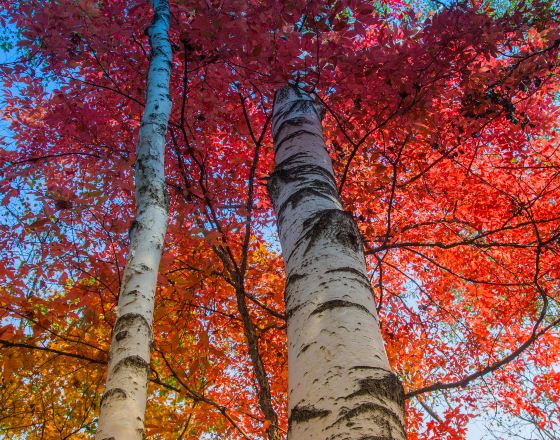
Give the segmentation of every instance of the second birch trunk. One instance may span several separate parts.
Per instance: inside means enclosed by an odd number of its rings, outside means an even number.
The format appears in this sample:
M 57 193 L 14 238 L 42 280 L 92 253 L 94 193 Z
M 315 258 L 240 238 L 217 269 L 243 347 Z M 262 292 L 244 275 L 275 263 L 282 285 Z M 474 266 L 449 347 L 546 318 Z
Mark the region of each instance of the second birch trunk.
M 406 440 L 404 424 L 404 398 L 402 384 L 391 371 L 384 347 L 374 300 L 367 275 L 360 233 L 351 214 L 343 210 L 333 175 L 332 164 L 323 139 L 321 110 L 310 96 L 289 85 L 278 91 L 275 99 L 272 129 L 275 148 L 275 168 L 267 185 L 277 214 L 279 233 L 287 275 L 285 296 L 288 332 L 289 414 L 288 439 L 294 440 Z
M 147 31 L 152 49 L 148 75 L 145 110 L 142 118 L 136 152 L 135 180 L 136 196 L 136 217 L 130 229 L 130 246 L 116 312 L 117 318 L 114 328 L 109 358 L 106 390 L 101 400 L 97 440 L 139 440 L 144 438 L 144 416 L 146 405 L 152 338 L 152 320 L 159 265 L 167 226 L 168 204 L 164 175 L 165 136 L 171 111 L 171 103 L 169 89 L 172 55 L 168 34 L 170 17 L 168 0 L 153 0 L 154 16 L 153 23 Z

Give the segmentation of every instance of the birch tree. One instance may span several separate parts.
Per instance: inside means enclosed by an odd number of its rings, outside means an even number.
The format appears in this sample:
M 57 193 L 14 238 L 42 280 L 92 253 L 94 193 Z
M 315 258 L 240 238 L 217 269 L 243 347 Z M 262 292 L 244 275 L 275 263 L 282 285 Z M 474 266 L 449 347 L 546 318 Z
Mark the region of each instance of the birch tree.
M 289 425 L 288 439 L 380 439 L 405 439 L 403 388 L 398 378 L 391 372 L 379 326 L 374 299 L 367 276 L 361 236 L 351 214 L 343 210 L 334 178 L 331 160 L 326 149 L 321 125 L 322 110 L 309 95 L 291 85 L 278 90 L 275 100 L 272 126 L 275 154 L 275 168 L 268 183 L 269 192 L 274 204 L 287 277 L 285 294 L 288 338 L 288 365 Z
M 106 390 L 101 400 L 98 439 L 127 440 L 144 438 L 144 416 L 146 404 L 148 377 L 150 369 L 150 350 L 153 338 L 152 331 L 152 320 L 159 265 L 166 231 L 168 211 L 168 198 L 165 187 L 164 167 L 165 136 L 171 111 L 171 101 L 169 91 L 172 55 L 168 34 L 170 15 L 168 0 L 153 0 L 154 17 L 152 24 L 147 30 L 152 50 L 146 89 L 146 104 L 137 143 L 135 171 L 135 181 L 137 212 L 129 231 L 130 247 L 120 292 L 109 359 Z

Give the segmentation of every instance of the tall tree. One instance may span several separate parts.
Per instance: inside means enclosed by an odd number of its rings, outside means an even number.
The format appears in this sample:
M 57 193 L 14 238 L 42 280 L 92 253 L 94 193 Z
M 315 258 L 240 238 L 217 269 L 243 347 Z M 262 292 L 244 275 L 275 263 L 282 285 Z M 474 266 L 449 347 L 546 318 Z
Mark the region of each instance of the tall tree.
M 153 0 L 153 23 L 146 31 L 150 41 L 151 51 L 146 90 L 146 103 L 138 136 L 134 176 L 136 192 L 136 216 L 129 231 L 130 245 L 119 296 L 115 323 L 109 357 L 106 389 L 100 404 L 98 439 L 130 440 L 144 438 L 144 417 L 150 368 L 150 355 L 153 338 L 152 322 L 159 267 L 166 231 L 169 205 L 164 172 L 165 140 L 171 109 L 171 100 L 169 87 L 172 62 L 171 46 L 168 35 L 170 16 L 168 0 Z
M 326 107 L 323 130 L 342 206 L 351 213 L 363 238 L 368 280 L 373 290 L 389 364 L 404 385 L 408 438 L 463 439 L 470 420 L 490 412 L 509 425 L 523 418 L 545 432 L 555 432 L 560 421 L 554 407 L 560 392 L 554 365 L 559 354 L 558 307 L 560 284 L 558 250 L 558 73 L 558 12 L 545 1 L 518 2 L 464 1 L 449 3 L 356 0 L 230 1 L 184 0 L 170 2 L 173 69 L 169 90 L 173 103 L 165 154 L 165 172 L 170 204 L 165 252 L 160 265 L 153 322 L 153 341 L 145 419 L 146 435 L 164 438 L 264 438 L 288 431 L 286 315 L 283 302 L 285 279 L 274 214 L 264 185 L 275 164 L 270 128 L 274 91 L 294 79 Z M 1 35 L 2 48 L 13 46 L 19 55 L 0 66 L 3 85 L 3 115 L 10 128 L 0 154 L 0 291 L 1 435 L 35 438 L 88 437 L 98 429 L 97 418 L 128 249 L 128 233 L 134 210 L 134 165 L 136 142 L 145 106 L 145 80 L 149 66 L 149 41 L 143 31 L 153 16 L 146 0 L 1 0 L 0 18 L 15 34 L 12 41 Z
M 323 108 L 295 86 L 280 88 L 275 98 L 272 125 L 276 166 L 267 185 L 277 213 L 279 234 L 286 268 L 286 286 L 285 293 L 288 343 L 288 412 L 288 439 L 362 439 L 366 438 L 403 440 L 407 438 L 404 423 L 404 392 L 400 381 L 391 371 L 379 325 L 374 296 L 368 280 L 361 236 L 351 213 L 343 210 L 325 143 L 321 124 Z

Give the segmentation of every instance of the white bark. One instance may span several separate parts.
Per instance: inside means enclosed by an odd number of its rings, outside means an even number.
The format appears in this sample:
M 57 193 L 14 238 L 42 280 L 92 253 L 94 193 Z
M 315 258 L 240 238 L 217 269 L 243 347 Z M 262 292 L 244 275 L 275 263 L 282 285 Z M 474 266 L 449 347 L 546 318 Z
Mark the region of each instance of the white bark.
M 324 143 L 319 108 L 310 96 L 289 85 L 278 92 L 275 100 L 272 130 L 275 146 L 276 169 L 269 179 L 268 188 L 278 216 L 278 226 L 287 276 L 285 296 L 288 327 L 289 395 L 289 440 L 401 440 L 406 438 L 404 426 L 404 397 L 401 383 L 391 371 L 385 351 L 374 300 L 367 275 L 360 233 L 351 215 L 343 210 L 333 176 L 332 164 Z
M 152 49 L 147 82 L 146 105 L 142 119 L 136 151 L 135 183 L 136 193 L 136 217 L 130 229 L 130 248 L 122 283 L 116 314 L 117 319 L 115 324 L 109 358 L 106 390 L 101 400 L 97 440 L 132 440 L 144 438 L 144 421 L 152 339 L 152 320 L 159 265 L 167 226 L 168 202 L 164 178 L 164 160 L 165 136 L 171 111 L 169 89 L 172 55 L 168 34 L 170 16 L 168 0 L 153 0 L 154 16 L 153 23 L 147 31 Z

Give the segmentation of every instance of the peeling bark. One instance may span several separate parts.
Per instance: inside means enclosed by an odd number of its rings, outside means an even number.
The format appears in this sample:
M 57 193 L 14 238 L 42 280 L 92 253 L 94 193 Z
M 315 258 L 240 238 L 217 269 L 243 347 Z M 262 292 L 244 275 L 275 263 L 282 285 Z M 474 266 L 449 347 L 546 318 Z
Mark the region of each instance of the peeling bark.
M 170 18 L 168 0 L 153 0 L 154 16 L 153 23 L 147 30 L 152 50 L 147 82 L 146 105 L 140 128 L 136 152 L 135 182 L 136 192 L 136 216 L 129 230 L 130 247 L 117 307 L 117 315 L 109 357 L 106 390 L 101 400 L 97 439 L 131 440 L 144 438 L 144 421 L 152 339 L 152 320 L 159 265 L 167 226 L 168 202 L 164 178 L 164 161 L 165 135 L 171 111 L 171 101 L 169 93 L 172 54 L 168 34 Z
M 321 122 L 323 112 L 310 96 L 292 86 L 280 89 L 275 99 L 272 129 L 275 146 L 275 169 L 268 182 L 268 189 L 278 217 L 278 226 L 287 274 L 285 295 L 288 339 L 289 385 L 289 424 L 288 439 L 293 440 L 406 440 L 404 424 L 404 395 L 401 383 L 391 371 L 385 351 L 374 300 L 367 276 L 361 236 L 351 214 L 343 210 L 333 174 L 332 164 L 324 143 Z

